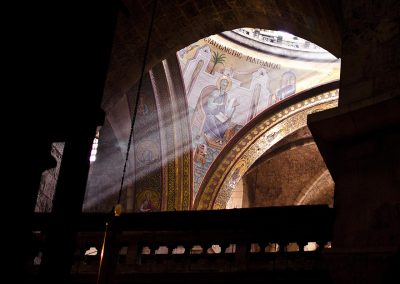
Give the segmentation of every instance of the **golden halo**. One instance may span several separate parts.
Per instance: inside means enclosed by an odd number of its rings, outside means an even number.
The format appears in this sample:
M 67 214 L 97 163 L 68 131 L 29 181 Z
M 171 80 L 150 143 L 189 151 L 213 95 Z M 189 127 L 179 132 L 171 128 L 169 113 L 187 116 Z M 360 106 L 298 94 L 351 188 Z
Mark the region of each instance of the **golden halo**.
M 216 84 L 218 89 L 220 89 L 220 83 L 222 80 L 226 80 L 228 81 L 228 85 L 226 89 L 226 91 L 229 91 L 232 85 L 232 81 L 230 77 L 224 75 L 220 77 L 219 77 Z

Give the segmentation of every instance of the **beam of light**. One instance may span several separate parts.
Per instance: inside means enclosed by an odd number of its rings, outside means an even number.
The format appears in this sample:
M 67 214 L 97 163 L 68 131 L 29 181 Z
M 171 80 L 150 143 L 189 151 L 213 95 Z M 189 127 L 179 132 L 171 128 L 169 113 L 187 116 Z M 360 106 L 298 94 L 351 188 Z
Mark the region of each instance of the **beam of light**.
M 164 167 L 196 146 L 197 141 L 191 138 L 191 142 L 182 139 L 182 134 L 177 126 L 183 127 L 189 124 L 194 107 L 176 109 L 169 104 L 162 105 L 158 97 L 157 109 L 145 114 L 145 125 L 139 127 L 137 123 L 134 128 L 134 132 L 127 167 L 125 187 L 133 185 L 136 181 L 145 179 L 147 175 L 151 175 L 156 172 L 160 172 Z M 108 113 L 107 117 L 115 139 L 109 145 L 100 138 L 97 160 L 92 163 L 97 173 L 89 177 L 90 190 L 86 192 L 84 210 L 92 210 L 89 208 L 96 208 L 114 196 L 118 193 L 123 165 L 123 160 L 126 154 L 128 144 L 131 115 L 129 109 L 129 100 L 125 95 Z M 222 44 L 222 46 L 248 54 L 257 59 L 269 61 L 271 56 L 275 56 L 273 61 L 277 63 L 283 69 L 297 72 L 296 93 L 339 77 L 340 71 L 340 60 L 321 62 L 301 61 L 291 58 L 280 57 L 276 55 L 269 55 L 253 50 L 246 51 L 246 46 L 240 46 L 218 35 L 209 36 Z M 232 88 L 229 92 L 239 97 L 247 96 L 251 99 L 250 83 L 252 79 L 251 74 L 257 72 L 261 67 L 243 59 L 243 65 L 237 63 L 231 66 L 238 85 Z M 136 159 L 139 153 L 135 153 L 139 144 L 145 140 L 158 141 L 160 150 L 156 157 L 152 157 L 144 165 Z M 270 98 L 277 93 L 281 83 L 280 72 L 266 68 L 268 81 L 265 88 L 269 91 L 262 94 Z M 169 82 L 165 85 L 167 89 L 155 90 L 154 78 L 151 78 L 153 90 L 151 87 L 144 88 L 141 95 L 148 96 L 154 96 L 157 102 L 157 96 L 168 96 L 168 88 L 173 88 Z M 235 122 L 238 127 L 243 127 L 248 121 L 248 112 L 240 111 L 235 114 Z M 184 94 L 177 99 L 173 97 L 169 98 L 177 106 L 188 105 L 190 94 Z M 257 107 L 256 115 L 272 105 L 265 101 Z M 190 89 L 198 91 L 204 87 L 199 85 L 196 90 L 197 81 Z M 233 57 L 224 64 L 234 63 L 237 59 Z M 202 39 L 192 46 L 200 48 Z M 276 31 L 276 35 L 289 36 L 288 34 Z M 215 78 L 216 75 L 207 73 L 205 77 Z M 195 57 L 187 57 L 186 65 Z M 197 50 L 190 48 L 191 56 Z M 248 71 L 255 69 L 250 75 Z M 163 61 L 164 69 L 167 64 Z M 245 110 L 244 103 L 241 107 Z M 218 46 L 213 47 L 216 51 Z

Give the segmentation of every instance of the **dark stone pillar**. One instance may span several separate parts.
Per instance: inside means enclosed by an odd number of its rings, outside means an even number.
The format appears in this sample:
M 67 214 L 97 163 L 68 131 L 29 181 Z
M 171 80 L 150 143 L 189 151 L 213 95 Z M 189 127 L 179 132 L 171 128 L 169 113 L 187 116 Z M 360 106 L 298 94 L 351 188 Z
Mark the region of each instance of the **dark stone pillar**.
M 372 1 L 357 0 L 353 1 L 341 1 L 342 39 L 342 58 L 339 104 L 338 108 L 310 115 L 308 123 L 310 129 L 335 183 L 334 207 L 336 214 L 334 229 L 334 235 L 330 257 L 334 283 L 381 283 L 387 280 L 386 275 L 399 275 L 393 268 L 400 249 L 400 147 L 400 97 L 399 88 L 400 58 L 399 54 L 400 42 L 400 31 L 398 27 L 399 4 L 395 1 Z
M 400 247 L 400 146 L 400 98 L 393 98 L 381 102 L 357 107 L 333 109 L 309 116 L 308 125 L 335 182 L 334 208 L 336 213 L 332 246 L 333 274 L 336 283 L 360 282 L 367 283 L 382 283 L 387 272 L 394 273 L 390 269 Z M 342 262 L 341 269 L 337 264 Z
M 51 137 L 51 141 L 65 141 L 65 145 L 53 205 L 53 209 L 49 223 L 44 231 L 46 237 L 39 277 L 39 283 L 68 283 L 75 247 L 76 236 L 79 229 L 79 223 L 86 186 L 89 167 L 89 159 L 92 143 L 96 133 L 96 127 L 103 123 L 104 118 L 100 108 L 110 54 L 117 10 L 116 1 L 110 0 L 93 3 L 72 3 L 65 5 L 56 6 L 58 13 L 51 14 L 53 21 L 49 21 L 48 25 L 53 25 L 52 32 L 56 31 L 52 36 L 39 42 L 40 46 L 48 46 L 51 41 L 51 54 L 43 54 L 42 65 L 53 67 L 44 74 L 52 80 L 44 82 L 38 81 L 45 87 L 45 96 L 43 100 L 47 104 L 39 109 L 39 113 L 49 113 L 49 126 L 44 134 Z
M 82 134 L 78 140 L 77 138 L 66 141 L 53 205 L 52 217 L 50 221 L 49 228 L 46 234 L 46 244 L 41 269 L 42 276 L 45 283 L 64 283 L 68 278 L 69 272 L 72 264 L 76 233 L 78 229 L 79 220 L 85 191 L 89 166 L 89 159 L 93 138 L 95 135 L 96 127 L 89 127 Z
M 348 111 L 341 111 L 341 109 L 335 109 L 319 114 L 309 116 L 309 126 L 333 177 L 335 182 L 335 203 L 336 215 L 335 246 L 347 248 L 363 247 L 376 248 L 400 245 L 400 224 L 397 220 L 400 206 L 400 111 L 400 98 L 395 98 L 380 103 Z

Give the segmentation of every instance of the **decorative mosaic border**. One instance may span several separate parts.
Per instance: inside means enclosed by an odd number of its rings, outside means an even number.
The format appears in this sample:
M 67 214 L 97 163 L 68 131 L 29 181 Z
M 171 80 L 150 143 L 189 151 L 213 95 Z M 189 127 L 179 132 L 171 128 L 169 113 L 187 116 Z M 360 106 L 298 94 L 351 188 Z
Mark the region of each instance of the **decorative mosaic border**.
M 176 56 L 172 56 L 162 61 L 163 68 L 169 94 L 171 103 L 171 113 L 170 113 L 174 130 L 174 146 L 173 144 L 175 164 L 174 177 L 168 177 L 174 180 L 174 202 L 173 207 L 170 206 L 170 202 L 168 200 L 168 209 L 173 208 L 172 210 L 189 210 L 191 205 L 191 194 L 192 196 L 191 183 L 192 178 L 191 175 L 191 131 L 186 97 L 186 93 L 184 85 L 178 60 L 177 60 Z M 183 115 L 182 111 L 184 111 L 186 115 Z
M 218 165 L 216 169 L 206 183 L 204 181 L 201 186 L 193 208 L 199 210 L 220 209 L 224 209 L 237 183 L 242 176 L 259 157 L 273 145 L 290 134 L 307 125 L 307 116 L 312 113 L 336 107 L 338 103 L 339 90 L 335 89 L 303 100 L 272 114 L 247 131 L 241 138 L 226 151 L 224 156 L 220 157 Z

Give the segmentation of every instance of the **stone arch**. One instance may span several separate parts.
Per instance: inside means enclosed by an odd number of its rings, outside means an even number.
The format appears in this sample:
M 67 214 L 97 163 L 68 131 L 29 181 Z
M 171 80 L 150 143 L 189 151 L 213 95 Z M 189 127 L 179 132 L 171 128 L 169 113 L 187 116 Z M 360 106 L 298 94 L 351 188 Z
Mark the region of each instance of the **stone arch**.
M 341 46 L 340 26 L 337 6 L 331 1 L 326 0 L 322 1 L 307 0 L 301 1 L 286 0 L 267 2 L 260 0 L 228 3 L 222 0 L 212 1 L 185 1 L 173 0 L 171 1 L 158 1 L 157 11 L 148 56 L 146 70 L 150 69 L 162 60 L 175 52 L 196 41 L 207 36 L 242 27 L 253 27 L 276 30 L 283 30 L 299 36 L 320 46 L 340 58 Z M 119 13 L 109 69 L 102 105 L 105 110 L 122 96 L 124 92 L 133 86 L 140 76 L 141 64 L 144 53 L 147 34 L 151 16 L 151 9 L 145 9 L 149 4 L 137 5 L 126 2 L 128 13 Z M 140 12 L 141 17 L 134 17 Z
M 202 210 L 207 209 L 224 209 L 237 182 L 241 177 L 259 157 L 273 145 L 285 137 L 303 127 L 307 124 L 307 115 L 319 111 L 337 106 L 339 81 L 335 81 L 312 89 L 301 93 L 289 100 L 285 101 L 281 104 L 277 104 L 262 113 L 245 127 L 231 140 L 211 166 L 200 187 L 192 209 Z
M 238 6 L 235 4 L 229 5 L 224 1 L 220 0 L 208 2 L 204 1 L 185 1 L 174 0 L 170 1 L 158 1 L 157 13 L 154 24 L 146 67 L 147 71 L 164 59 L 172 55 L 179 50 L 206 36 L 242 27 L 256 27 L 277 30 L 284 30 L 311 41 L 338 56 L 340 55 L 340 33 L 339 27 L 332 3 L 323 1 L 319 2 L 311 0 L 306 0 L 299 3 L 289 0 L 284 0 L 273 4 L 258 0 Z M 102 107 L 106 111 L 119 101 L 120 97 L 138 81 L 145 48 L 145 45 L 150 18 L 151 9 L 140 10 L 142 22 L 137 22 L 138 17 L 134 17 L 142 7 L 126 2 L 128 13 L 119 15 L 107 79 L 103 97 Z M 325 24 L 315 25 L 322 17 Z M 210 17 L 210 12 L 217 17 Z

